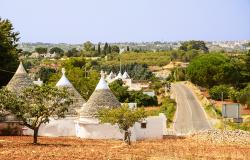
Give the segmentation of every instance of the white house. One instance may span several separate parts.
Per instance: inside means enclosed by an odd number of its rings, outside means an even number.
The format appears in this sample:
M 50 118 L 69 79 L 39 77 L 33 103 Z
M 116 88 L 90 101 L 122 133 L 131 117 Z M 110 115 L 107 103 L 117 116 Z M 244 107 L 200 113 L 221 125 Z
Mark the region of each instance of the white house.
M 120 107 L 121 105 L 111 91 L 108 86 L 104 78 L 104 73 L 102 76 L 95 90 L 87 102 L 82 107 L 79 119 L 76 122 L 76 136 L 81 138 L 96 139 L 123 139 L 123 135 L 117 125 L 103 124 L 99 123 L 97 116 L 98 109 L 105 108 L 113 108 Z M 151 138 L 161 139 L 166 132 L 166 118 L 164 114 L 160 114 L 159 116 L 154 116 L 146 118 L 142 123 L 138 122 L 130 129 L 131 133 L 131 140 Z
M 117 125 L 105 124 L 100 124 L 97 116 L 98 110 L 104 107 L 107 108 L 116 108 L 121 106 L 121 104 L 113 94 L 109 88 L 104 78 L 103 72 L 99 82 L 94 91 L 87 102 L 85 103 L 84 99 L 81 98 L 79 93 L 75 89 L 67 78 L 65 74 L 65 70 L 63 69 L 61 78 L 58 82 L 56 86 L 59 87 L 66 87 L 69 91 L 73 93 L 73 100 L 76 104 L 70 107 L 70 111 L 64 119 L 55 120 L 51 116 L 49 124 L 42 124 L 39 130 L 39 136 L 48 136 L 52 137 L 67 136 L 76 136 L 81 138 L 94 139 L 123 139 L 123 134 L 120 130 Z M 159 116 L 154 116 L 148 117 L 142 122 L 137 122 L 134 126 L 130 128 L 131 134 L 131 140 L 135 141 L 141 139 L 161 139 L 166 133 L 166 118 L 164 114 L 160 114 Z M 23 132 L 24 135 L 32 135 L 33 131 L 27 128 Z M 79 109 L 80 106 L 82 106 L 80 110 Z M 79 113 L 81 114 L 74 114 Z
M 63 67 L 62 72 L 62 76 L 58 82 L 57 81 L 56 87 L 61 88 L 66 88 L 71 95 L 73 102 L 70 106 L 69 109 L 68 113 L 66 114 L 66 118 L 62 119 L 55 119 L 52 117 L 50 118 L 50 122 L 46 124 L 42 124 L 40 127 L 39 132 L 39 136 L 49 136 L 53 137 L 64 136 L 75 136 L 76 134 L 75 126 L 75 122 L 78 118 L 78 112 L 84 103 L 86 102 L 81 96 L 71 83 L 67 78 L 65 74 L 65 70 Z M 23 134 L 26 135 L 32 135 L 33 131 L 29 128 L 25 128 Z

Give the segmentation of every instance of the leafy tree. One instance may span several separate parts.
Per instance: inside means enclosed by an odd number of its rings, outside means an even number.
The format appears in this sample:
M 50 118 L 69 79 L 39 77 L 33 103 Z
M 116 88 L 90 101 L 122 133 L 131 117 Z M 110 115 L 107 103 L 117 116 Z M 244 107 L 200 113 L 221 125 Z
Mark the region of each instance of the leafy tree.
M 101 54 L 101 43 L 100 42 L 98 43 L 97 52 L 98 56 L 102 55 Z
M 229 93 L 229 98 L 234 102 L 238 102 L 240 97 L 240 92 L 234 89 L 235 88 L 230 88 Z
M 171 74 L 169 75 L 167 79 L 172 82 L 175 81 L 182 81 L 186 80 L 186 68 L 176 67 L 175 68 L 171 70 Z
M 20 33 L 12 31 L 14 30 L 12 23 L 8 20 L 5 20 L 0 18 L 0 86 L 4 86 L 8 83 L 16 69 L 18 65 L 18 54 L 17 43 L 19 39 L 18 35 Z
M 85 52 L 86 51 L 93 51 L 94 49 L 94 44 L 92 42 L 88 41 L 83 44 Z
M 65 53 L 65 56 L 70 57 L 75 57 L 79 56 L 79 51 L 75 48 L 73 48 L 69 50 Z
M 181 43 L 181 45 L 179 49 L 181 50 L 188 51 L 193 49 L 195 50 L 199 50 L 204 52 L 208 52 L 209 51 L 204 41 L 198 41 L 190 40 L 192 41 L 188 41 Z
M 129 132 L 129 128 L 133 127 L 135 123 L 140 121 L 146 118 L 146 113 L 144 109 L 145 108 L 131 109 L 126 105 L 123 106 L 118 108 L 117 108 L 112 109 L 106 108 L 100 110 L 99 113 L 99 119 L 101 123 L 109 123 L 113 125 L 118 125 L 120 129 L 124 132 L 124 141 L 128 144 L 130 145 L 131 143 L 130 139 L 131 133 Z
M 152 97 L 143 93 L 142 91 L 132 91 L 128 93 L 130 94 L 129 97 L 129 102 L 133 102 L 137 103 L 138 108 L 139 107 L 144 106 L 146 107 L 147 106 L 154 106 L 158 105 L 157 98 L 156 96 Z
M 46 67 L 41 67 L 37 74 L 36 75 L 37 78 L 41 78 L 41 81 L 42 79 L 44 83 L 47 83 L 50 77 L 53 73 L 56 73 L 56 70 L 54 68 Z
M 229 94 L 230 90 L 228 86 L 223 85 L 220 85 L 212 87 L 209 91 L 209 93 L 212 99 L 216 100 L 220 100 L 222 99 L 222 95 L 223 95 L 223 99 L 225 99 L 229 98 Z
M 250 109 L 250 84 L 248 84 L 247 87 L 242 90 L 241 90 L 239 99 L 240 103 L 246 105 L 248 109 L 249 107 Z
M 22 51 L 21 55 L 26 56 L 30 56 L 31 54 L 31 52 L 27 51 Z
M 93 92 L 98 82 L 99 77 L 99 73 L 97 71 L 93 70 L 87 66 L 86 62 L 85 62 L 84 58 L 76 57 L 78 58 L 70 58 L 69 60 L 65 60 L 62 64 L 62 68 L 63 66 L 66 70 L 66 76 L 81 95 L 84 99 L 88 99 Z M 52 73 L 49 79 L 49 84 L 54 86 L 60 78 L 61 76 L 61 70 L 59 69 L 56 73 Z
M 105 57 L 109 52 L 109 46 L 107 42 L 104 44 L 103 53 Z
M 246 82 L 249 82 L 250 78 L 250 49 L 245 55 L 243 60 L 244 62 L 244 63 L 240 65 L 238 64 L 233 64 L 234 66 L 239 68 L 240 70 L 241 68 L 240 72 L 241 70 L 242 77 L 240 77 L 242 81 L 243 79 L 245 83 Z
M 51 54 L 56 53 L 58 57 L 62 57 L 64 54 L 64 50 L 58 47 L 54 47 L 49 50 L 49 51 Z
M 127 46 L 127 52 L 131 51 L 130 50 L 129 46 Z
M 76 57 L 78 58 L 75 57 L 73 58 L 71 58 L 66 61 L 63 62 L 63 66 L 67 68 L 74 67 L 83 68 L 84 67 L 86 63 L 85 58 L 81 57 Z
M 120 51 L 119 47 L 117 45 L 113 45 L 112 47 L 111 45 L 111 52 L 114 53 L 119 53 Z
M 23 93 L 18 96 L 15 94 L 3 89 L 0 90 L 0 106 L 5 107 L 6 110 L 9 111 L 15 115 L 17 119 L 21 120 L 23 124 L 30 129 L 34 130 L 33 143 L 36 144 L 38 135 L 39 127 L 43 124 L 50 122 L 50 117 L 59 118 L 64 118 L 69 106 L 72 102 L 69 95 L 66 90 L 62 90 L 55 88 L 47 86 L 43 86 L 41 87 L 37 86 L 33 86 L 33 87 L 25 89 Z
M 127 99 L 128 101 L 129 96 L 128 87 L 123 86 L 123 81 L 121 80 L 117 80 L 109 84 L 109 86 L 112 92 L 117 97 L 119 101 L 120 102 L 124 103 Z
M 229 75 L 225 74 L 230 70 L 232 69 L 227 65 L 229 61 L 229 58 L 221 54 L 206 54 L 197 57 L 190 63 L 187 69 L 187 72 L 188 76 L 192 82 L 201 86 L 207 87 L 211 87 L 215 85 L 226 83 L 228 83 L 227 81 L 229 77 L 226 77 Z
M 41 47 L 37 47 L 36 49 L 35 47 L 35 51 L 40 54 L 44 54 L 48 52 L 48 48 Z
M 108 52 L 109 54 L 112 53 L 112 50 L 110 45 L 108 45 Z

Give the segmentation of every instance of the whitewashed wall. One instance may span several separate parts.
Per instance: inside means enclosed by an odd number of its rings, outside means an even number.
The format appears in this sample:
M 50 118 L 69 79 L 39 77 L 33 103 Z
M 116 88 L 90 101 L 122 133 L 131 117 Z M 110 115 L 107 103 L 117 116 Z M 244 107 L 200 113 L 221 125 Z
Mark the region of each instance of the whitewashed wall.
M 67 117 L 63 119 L 56 120 L 52 118 L 48 124 L 42 124 L 39 130 L 39 136 L 59 137 L 60 136 L 76 136 L 81 138 L 92 139 L 124 139 L 124 134 L 120 130 L 117 125 L 105 124 L 99 124 L 98 119 L 90 118 L 82 118 L 78 119 L 77 117 Z M 131 133 L 131 140 L 133 141 L 143 139 L 161 139 L 166 133 L 166 118 L 164 114 L 160 114 L 159 116 L 154 116 L 146 118 L 146 128 L 141 128 L 141 123 L 137 123 L 130 129 Z M 33 135 L 33 130 L 25 129 L 23 135 Z
M 122 133 L 117 125 L 113 125 L 105 123 L 106 124 L 99 124 L 99 123 L 98 119 L 94 118 L 80 118 L 79 121 L 76 122 L 76 136 L 81 138 L 94 139 L 122 139 L 124 138 L 124 134 Z M 131 135 L 131 140 L 135 140 L 134 132 L 132 137 Z M 133 132 L 132 130 L 131 132 Z
M 67 117 L 63 119 L 56 120 L 52 118 L 50 118 L 50 122 L 46 124 L 43 124 L 40 126 L 38 135 L 41 136 L 57 137 L 62 136 L 76 136 L 75 121 L 79 117 Z M 23 133 L 25 135 L 33 135 L 33 130 L 26 128 Z
M 137 140 L 144 139 L 159 139 L 163 138 L 163 135 L 166 135 L 166 118 L 164 114 L 160 114 L 159 116 L 153 116 L 146 118 L 145 123 L 146 121 L 146 128 L 141 128 L 141 123 L 136 123 L 134 126 L 134 130 L 136 134 L 136 138 Z
M 78 122 L 76 124 L 76 136 L 81 138 L 98 139 L 123 139 L 123 134 L 119 129 L 117 125 L 113 126 L 109 124 L 99 124 L 97 119 L 87 118 L 80 118 Z M 141 123 L 137 123 L 130 129 L 131 133 L 131 140 L 133 141 L 143 139 L 161 139 L 166 133 L 166 118 L 164 114 L 160 114 L 159 116 L 155 116 L 149 117 L 146 120 L 147 125 L 146 128 L 141 128 Z
M 123 135 L 122 134 L 117 126 L 113 126 L 109 124 L 89 124 L 77 123 L 76 126 L 76 136 L 81 138 L 92 139 L 123 139 Z

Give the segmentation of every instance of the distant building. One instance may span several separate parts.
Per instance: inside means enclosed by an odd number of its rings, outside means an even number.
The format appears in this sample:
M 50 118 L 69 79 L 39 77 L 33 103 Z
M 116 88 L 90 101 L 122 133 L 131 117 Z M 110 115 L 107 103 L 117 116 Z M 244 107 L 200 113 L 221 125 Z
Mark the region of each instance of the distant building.
M 43 84 L 43 80 L 42 82 L 40 78 L 39 77 L 37 81 L 33 81 L 34 84 L 40 86 L 44 85 Z
M 144 81 L 133 81 L 132 79 L 127 72 L 126 70 L 122 75 L 121 71 L 119 71 L 119 73 L 117 75 L 111 71 L 109 75 L 106 77 L 106 81 L 109 83 L 113 83 L 112 82 L 119 79 L 123 81 L 125 86 L 127 86 L 130 91 L 134 90 L 135 91 L 139 91 L 143 89 L 148 89 L 149 87 L 149 86 L 148 82 Z

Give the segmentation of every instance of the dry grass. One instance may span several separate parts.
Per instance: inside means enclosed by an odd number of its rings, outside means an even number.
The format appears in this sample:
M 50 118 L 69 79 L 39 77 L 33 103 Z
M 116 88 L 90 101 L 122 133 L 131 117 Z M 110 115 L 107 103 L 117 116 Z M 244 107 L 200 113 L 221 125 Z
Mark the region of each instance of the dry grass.
M 201 142 L 187 138 L 183 138 L 169 137 L 162 140 L 154 140 L 138 141 L 129 146 L 120 141 L 110 140 L 86 140 L 75 138 L 55 138 L 39 137 L 40 145 L 34 145 L 30 143 L 33 137 L 24 136 L 20 137 L 0 137 L 0 160 L 12 160 L 16 159 L 20 160 L 35 159 L 39 160 L 43 159 L 47 160 L 51 159 L 56 160 L 97 159 L 95 160 L 104 159 L 152 159 L 156 160 L 161 159 L 248 159 L 250 156 L 250 146 L 243 146 L 218 144 L 214 144 Z

